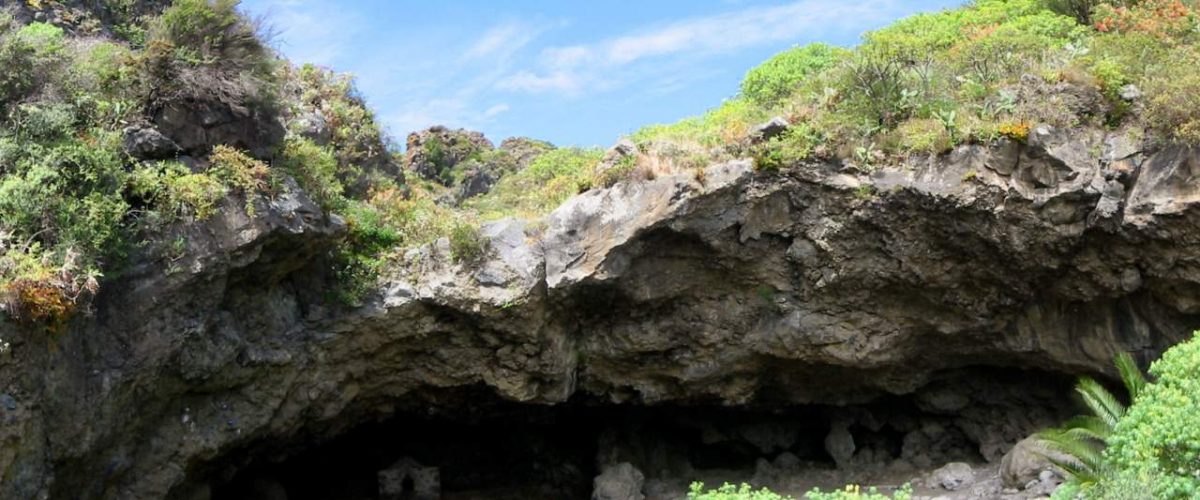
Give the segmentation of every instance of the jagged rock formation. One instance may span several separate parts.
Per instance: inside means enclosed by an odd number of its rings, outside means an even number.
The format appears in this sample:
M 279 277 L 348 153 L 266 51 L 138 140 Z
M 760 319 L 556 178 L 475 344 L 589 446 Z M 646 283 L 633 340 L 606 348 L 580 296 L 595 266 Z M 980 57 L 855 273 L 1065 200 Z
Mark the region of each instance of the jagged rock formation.
M 117 2 L 102 0 L 58 0 L 54 1 L 25 1 L 7 2 L 3 7 L 12 9 L 20 22 L 39 21 L 57 25 L 73 33 L 84 35 L 119 35 L 123 25 L 136 22 L 145 17 L 156 15 L 170 5 L 170 1 L 160 0 L 124 0 Z
M 178 227 L 162 241 L 186 235 L 186 252 L 156 259 L 154 247 L 100 296 L 93 317 L 78 318 L 64 335 L 52 336 L 0 324 L 0 337 L 12 345 L 0 355 L 0 492 L 4 498 L 201 498 L 256 456 L 288 456 L 307 444 L 407 410 L 475 419 L 492 407 L 477 394 L 535 408 L 572 402 L 598 408 L 715 405 L 755 408 L 823 407 L 817 422 L 849 422 L 857 444 L 852 460 L 871 462 L 892 452 L 871 442 L 884 432 L 897 436 L 900 458 L 914 464 L 966 454 L 995 462 L 1018 440 L 1067 412 L 1066 383 L 1074 374 L 1106 372 L 1112 352 L 1125 348 L 1149 359 L 1200 325 L 1200 260 L 1191 249 L 1200 235 L 1194 175 L 1200 152 L 1179 146 L 1148 150 L 1125 134 L 1040 128 L 1028 143 L 959 147 L 954 153 L 864 175 L 845 172 L 833 164 L 812 164 L 777 174 L 755 172 L 745 159 L 709 167 L 704 176 L 674 175 L 583 193 L 553 212 L 544 231 L 514 219 L 488 225 L 489 257 L 470 267 L 452 262 L 446 241 L 409 252 L 366 306 L 347 311 L 322 300 L 316 255 L 336 240 L 342 225 L 293 188 L 248 215 L 241 200 L 230 200 L 219 216 L 201 225 Z M 687 460 L 631 439 L 618 423 L 599 444 L 597 468 L 631 462 L 651 482 L 670 470 L 693 470 Z M 795 428 L 778 448 L 772 438 L 744 438 L 769 450 L 793 449 Z M 829 428 L 811 430 L 821 442 Z
M 504 175 L 522 170 L 530 165 L 538 156 L 556 148 L 548 142 L 522 137 L 514 137 L 503 140 L 499 147 L 495 147 L 482 133 L 463 129 L 451 130 L 441 126 L 436 126 L 409 134 L 405 159 L 407 169 L 424 179 L 454 188 L 442 201 L 448 204 L 457 204 L 469 198 L 486 194 Z
M 409 169 L 423 178 L 448 185 L 452 183 L 451 170 L 461 163 L 486 151 L 492 150 L 495 146 L 481 133 L 463 129 L 451 130 L 441 126 L 435 126 L 426 130 L 410 133 L 406 142 L 406 164 Z

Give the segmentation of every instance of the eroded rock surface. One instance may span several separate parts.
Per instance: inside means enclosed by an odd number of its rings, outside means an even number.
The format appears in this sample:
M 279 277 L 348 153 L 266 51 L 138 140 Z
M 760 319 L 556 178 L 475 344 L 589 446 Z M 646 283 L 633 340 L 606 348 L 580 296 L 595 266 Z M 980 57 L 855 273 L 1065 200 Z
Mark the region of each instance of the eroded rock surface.
M 528 406 L 564 404 L 783 407 L 821 405 L 824 422 L 845 422 L 857 445 L 846 459 L 855 468 L 895 459 L 934 467 L 969 458 L 997 462 L 1017 441 L 1068 412 L 1065 383 L 1075 374 L 1109 374 L 1111 355 L 1120 348 L 1150 359 L 1200 326 L 1200 266 L 1195 149 L 1129 150 L 1111 159 L 1116 137 L 1041 127 L 1027 145 L 963 146 L 950 155 L 865 175 L 848 174 L 833 164 L 812 164 L 780 174 L 756 173 L 746 160 L 710 166 L 701 184 L 691 173 L 593 190 L 570 200 L 551 215 L 544 230 L 510 219 L 483 228 L 492 246 L 488 259 L 469 268 L 451 261 L 446 241 L 411 251 L 364 307 L 347 311 L 323 300 L 319 256 L 340 234 L 341 223 L 295 192 L 260 204 L 252 218 L 235 199 L 210 223 L 178 229 L 189 243 L 182 256 L 146 259 L 105 288 L 93 316 L 79 318 L 57 337 L 0 325 L 0 338 L 13 344 L 0 359 L 0 498 L 183 498 L 211 491 L 212 482 L 269 449 L 283 457 L 304 446 L 399 412 L 441 411 L 469 419 L 477 400 L 447 395 L 468 388 Z M 663 470 L 687 472 L 692 466 L 623 437 L 617 428 L 598 451 L 646 473 L 645 490 L 661 487 Z M 716 433 L 772 450 L 789 434 L 766 429 Z M 828 428 L 812 429 L 818 452 Z M 793 467 L 789 458 L 770 470 Z

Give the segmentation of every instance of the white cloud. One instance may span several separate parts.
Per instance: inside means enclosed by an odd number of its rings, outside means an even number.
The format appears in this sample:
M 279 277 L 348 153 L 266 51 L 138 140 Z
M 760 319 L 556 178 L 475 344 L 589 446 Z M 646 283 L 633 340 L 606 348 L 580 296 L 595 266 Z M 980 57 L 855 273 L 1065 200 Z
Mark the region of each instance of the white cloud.
M 550 67 L 570 67 L 578 65 L 590 59 L 593 55 L 592 50 L 587 47 L 581 46 L 571 46 L 567 47 L 555 47 L 549 48 L 543 51 L 542 56 L 543 61 Z
M 466 59 L 477 59 L 492 56 L 503 56 L 510 55 L 528 44 L 536 37 L 540 30 L 522 23 L 510 22 L 495 26 L 489 30 L 467 50 L 464 55 Z
M 503 78 L 497 82 L 496 87 L 503 90 L 520 91 L 535 93 L 554 91 L 569 94 L 575 94 L 581 90 L 585 82 L 582 75 L 565 71 L 560 71 L 543 75 L 539 75 L 528 71 L 520 71 Z
M 509 105 L 505 103 L 501 103 L 490 107 L 483 114 L 483 118 L 489 120 L 497 116 L 510 110 L 511 109 Z
M 498 82 L 498 89 L 533 93 L 556 92 L 575 96 L 589 86 L 604 85 L 610 88 L 617 86 L 610 76 L 640 61 L 667 56 L 698 58 L 767 44 L 804 39 L 818 39 L 831 34 L 857 30 L 895 16 L 900 4 L 899 0 L 868 0 L 857 2 L 838 0 L 802 0 L 779 6 L 747 8 L 722 14 L 686 19 L 650 29 L 638 31 L 590 44 L 547 48 L 540 54 L 540 71 L 522 70 L 509 75 Z M 600 79 L 601 73 L 610 78 Z
M 262 7 L 269 27 L 277 32 L 276 42 L 296 63 L 312 63 L 320 65 L 332 65 L 344 52 L 346 48 L 351 42 L 352 35 L 363 22 L 350 11 L 331 8 L 327 5 L 296 0 L 270 0 Z

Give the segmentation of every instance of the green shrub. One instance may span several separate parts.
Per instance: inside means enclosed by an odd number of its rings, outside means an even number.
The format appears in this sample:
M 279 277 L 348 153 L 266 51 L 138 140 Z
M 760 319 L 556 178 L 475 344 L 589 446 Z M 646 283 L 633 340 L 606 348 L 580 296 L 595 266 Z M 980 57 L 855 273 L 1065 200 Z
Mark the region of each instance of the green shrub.
M 1200 336 L 1170 349 L 1159 360 L 1153 363 L 1149 371 L 1154 380 L 1142 390 L 1121 420 L 1116 425 L 1104 454 L 1106 461 L 1122 473 L 1139 479 L 1154 478 L 1150 488 L 1156 499 L 1188 499 L 1200 496 Z
M 1188 48 L 1175 51 L 1172 57 L 1174 63 L 1162 66 L 1156 73 L 1145 82 L 1145 91 L 1147 95 L 1146 109 L 1144 115 L 1146 122 L 1163 136 L 1182 142 L 1192 144 L 1200 144 L 1200 73 L 1195 70 L 1200 62 L 1200 54 Z
M 387 261 L 386 252 L 402 242 L 402 236 L 395 228 L 390 226 L 384 215 L 376 207 L 362 201 L 351 201 L 346 204 L 344 214 L 348 228 L 345 241 L 331 252 L 332 267 L 335 277 L 335 286 L 332 291 L 335 298 L 348 305 L 361 305 L 362 300 L 373 290 Z
M 848 55 L 850 51 L 821 43 L 815 43 L 790 49 L 774 56 L 748 72 L 741 84 L 742 94 L 757 105 L 768 107 L 775 105 L 795 91 L 800 83 L 811 75 L 836 64 Z
M 265 191 L 268 187 L 268 178 L 270 173 L 266 164 L 249 156 L 243 152 L 231 147 L 223 145 L 219 145 L 214 147 L 210 155 L 211 167 L 208 173 L 227 187 L 240 192 L 245 198 L 245 209 L 248 215 L 254 216 L 254 195 Z
M 645 145 L 658 141 L 686 143 L 694 143 L 707 147 L 724 146 L 746 138 L 753 126 L 770 118 L 770 112 L 746 98 L 727 99 L 718 107 L 710 110 L 700 117 L 687 118 L 676 123 L 667 125 L 650 125 L 636 131 L 630 137 L 636 144 Z
M 1037 65 L 1047 51 L 1061 48 L 1068 43 L 1078 41 L 1083 35 L 1085 28 L 1079 26 L 1073 19 L 1046 11 L 1020 16 L 998 25 L 978 27 L 973 30 L 973 35 L 954 46 L 950 55 L 961 71 L 972 77 L 977 82 L 993 82 L 1000 79 L 1018 75 L 1028 68 Z
M 136 63 L 140 68 L 144 99 L 151 104 L 189 98 L 214 99 L 227 103 L 263 105 L 273 104 L 275 76 L 274 71 L 275 59 L 259 37 L 257 25 L 244 17 L 236 10 L 240 0 L 177 0 L 149 24 L 146 47 L 139 55 Z
M 191 216 L 198 220 L 204 220 L 215 214 L 218 205 L 228 192 L 226 186 L 219 180 L 207 174 L 201 173 L 190 173 L 166 178 L 166 195 L 165 203 L 168 213 L 178 216 Z
M 0 106 L 14 103 L 27 96 L 44 83 L 61 65 L 64 35 L 61 29 L 45 23 L 33 23 L 17 29 L 10 13 L 0 11 L 0 28 L 5 28 L 0 34 L 0 65 L 10 70 L 0 72 Z
M 1071 17 L 1080 24 L 1085 25 L 1091 25 L 1093 14 L 1098 6 L 1106 2 L 1106 0 L 1043 0 L 1047 8 L 1058 14 Z
M 819 489 L 815 489 L 806 493 L 805 497 L 809 500 L 909 500 L 912 496 L 912 491 L 910 486 L 906 484 L 896 491 L 891 495 L 880 493 L 877 488 L 872 487 L 864 489 L 856 485 L 849 485 L 841 490 L 836 490 L 828 492 L 823 492 Z
M 931 118 L 912 118 L 897 126 L 896 133 L 900 148 L 906 151 L 919 153 L 936 154 L 949 150 L 953 145 L 953 140 L 943 121 Z
M 305 138 L 294 136 L 287 138 L 280 164 L 286 172 L 295 178 L 298 184 L 324 208 L 331 209 L 338 207 L 343 201 L 343 187 L 337 176 L 338 162 L 329 148 L 324 148 Z
M 466 263 L 472 263 L 477 262 L 485 256 L 488 250 L 488 240 L 480 232 L 478 227 L 472 224 L 460 223 L 453 227 L 449 235 L 451 255 L 455 262 Z
M 10 128 L 18 135 L 28 140 L 47 140 L 61 138 L 73 133 L 77 122 L 76 110 L 72 105 L 60 102 L 38 103 L 22 104 L 10 113 Z
M 464 219 L 464 214 L 438 204 L 430 192 L 415 186 L 410 186 L 409 190 L 405 191 L 395 188 L 389 188 L 377 192 L 366 202 L 379 213 L 383 224 L 394 229 L 400 238 L 400 244 L 406 247 L 418 246 L 432 242 L 443 236 L 448 236 L 453 228 Z
M 637 166 L 637 156 L 625 156 L 612 165 L 605 169 L 596 172 L 593 185 L 606 188 L 611 187 L 623 180 L 630 178 Z
M 476 212 L 486 221 L 515 215 L 525 217 L 537 217 L 548 213 L 563 203 L 567 198 L 591 187 L 593 180 L 593 170 L 604 154 L 597 148 L 559 148 L 539 155 L 524 170 L 502 177 L 488 194 L 465 201 L 464 207 Z
M 268 53 L 258 37 L 257 28 L 236 10 L 240 0 L 176 0 L 151 24 L 149 35 L 150 39 L 168 42 L 174 47 L 177 60 L 192 65 L 230 65 L 238 67 L 251 68 L 259 66 Z
M 306 63 L 297 70 L 286 68 L 287 80 L 298 86 L 303 108 L 294 111 L 304 112 L 308 109 L 315 110 L 321 114 L 330 130 L 332 136 L 329 148 L 336 160 L 336 177 L 345 187 L 347 196 L 362 197 L 370 190 L 371 176 L 382 172 L 370 172 L 370 167 L 386 162 L 390 153 L 381 128 L 373 112 L 368 108 L 356 89 L 352 76 L 339 74 Z
M 807 159 L 816 145 L 820 143 L 820 139 L 816 132 L 806 123 L 801 123 L 792 126 L 784 133 L 756 147 L 754 151 L 755 168 L 761 170 L 776 170 L 794 166 Z
M 687 496 L 688 500 L 790 500 L 790 497 L 783 496 L 765 489 L 754 490 L 748 483 L 737 486 L 727 483 L 716 489 L 706 491 L 703 483 L 695 482 L 690 485 L 690 489 Z

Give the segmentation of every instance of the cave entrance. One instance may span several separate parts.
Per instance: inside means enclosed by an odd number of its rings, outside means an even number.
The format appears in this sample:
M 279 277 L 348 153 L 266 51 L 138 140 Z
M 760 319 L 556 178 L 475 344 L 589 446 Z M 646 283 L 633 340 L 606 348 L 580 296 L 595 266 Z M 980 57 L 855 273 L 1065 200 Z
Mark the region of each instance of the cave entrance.
M 759 404 L 742 407 L 666 405 L 642 406 L 579 400 L 552 406 L 504 402 L 484 390 L 440 400 L 455 404 L 413 404 L 383 420 L 359 424 L 330 438 L 314 439 L 299 435 L 282 442 L 256 443 L 192 471 L 187 486 L 201 485 L 206 499 L 327 500 L 391 500 L 558 499 L 591 498 L 594 488 L 603 481 L 635 481 L 648 498 L 680 498 L 693 480 L 715 485 L 744 482 L 797 496 L 814 487 L 837 488 L 845 484 L 904 484 L 908 479 L 951 462 L 996 463 L 1009 445 L 1070 411 L 1060 396 L 1069 386 L 1044 375 L 982 371 L 977 378 L 949 377 L 908 396 L 880 396 L 864 404 L 843 406 Z M 1030 389 L 1029 376 L 1044 381 Z M 361 422 L 346 414 L 347 422 Z M 1041 391 L 1054 399 L 1041 399 Z

